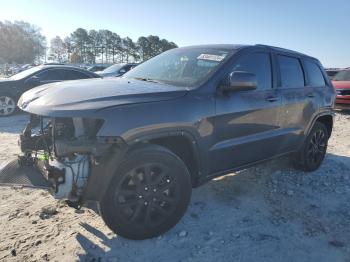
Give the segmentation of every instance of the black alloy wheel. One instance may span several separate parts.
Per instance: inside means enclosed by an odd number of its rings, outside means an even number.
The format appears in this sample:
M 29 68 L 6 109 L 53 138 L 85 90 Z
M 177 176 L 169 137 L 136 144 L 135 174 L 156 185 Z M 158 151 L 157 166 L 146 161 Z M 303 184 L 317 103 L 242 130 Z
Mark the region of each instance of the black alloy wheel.
M 151 227 L 155 227 L 165 221 L 171 212 L 175 209 L 180 197 L 179 192 L 179 184 L 175 182 L 177 177 L 173 178 L 168 175 L 169 171 L 167 167 L 159 163 L 149 163 L 132 169 L 125 175 L 123 177 L 116 188 L 114 195 L 114 206 L 122 211 L 120 214 L 125 223 L 130 222 L 136 226 L 141 226 L 146 225 Z
M 181 219 L 185 212 L 189 203 L 191 195 L 192 187 L 190 175 L 186 166 L 180 158 L 164 147 L 153 145 L 149 145 L 134 150 L 125 156 L 124 160 L 117 169 L 115 174 L 104 197 L 100 202 L 100 209 L 101 215 L 105 222 L 114 232 L 123 237 L 131 239 L 144 239 L 158 236 L 171 228 Z
M 329 136 L 328 131 L 325 125 L 320 122 L 316 122 L 313 127 L 311 131 L 306 139 L 302 148 L 299 153 L 298 159 L 297 163 L 300 168 L 305 171 L 314 171 L 318 169 L 321 165 L 326 154 Z

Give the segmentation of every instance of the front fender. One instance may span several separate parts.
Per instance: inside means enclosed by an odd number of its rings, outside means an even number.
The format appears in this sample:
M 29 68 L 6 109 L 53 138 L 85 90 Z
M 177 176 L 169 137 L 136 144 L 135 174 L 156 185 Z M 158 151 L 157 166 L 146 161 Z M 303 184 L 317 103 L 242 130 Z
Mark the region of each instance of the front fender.
M 188 96 L 168 101 L 129 105 L 105 109 L 98 112 L 101 117 L 95 116 L 104 120 L 104 124 L 97 134 L 100 138 L 119 137 L 125 143 L 126 147 L 125 151 L 121 150 L 108 154 L 100 160 L 104 162 L 93 168 L 90 186 L 87 191 L 87 198 L 91 200 L 97 200 L 103 195 L 103 191 L 99 193 L 95 190 L 101 191 L 105 190 L 110 180 L 110 175 L 114 173 L 120 162 L 125 157 L 124 153 L 138 143 L 148 142 L 156 138 L 180 136 L 184 136 L 191 143 L 196 160 L 200 169 L 200 173 L 204 176 L 207 172 L 209 163 L 208 154 L 208 149 L 212 143 L 214 128 L 215 102 L 213 97 L 196 97 Z
M 191 95 L 169 101 L 155 102 L 144 104 L 125 105 L 117 108 L 107 109 L 99 112 L 104 120 L 104 124 L 96 136 L 103 137 L 120 137 L 128 144 L 132 144 L 142 140 L 156 136 L 169 136 L 183 132 L 189 134 L 192 140 L 200 146 L 204 148 L 209 145 L 213 137 L 215 112 L 215 101 L 213 97 L 195 97 Z

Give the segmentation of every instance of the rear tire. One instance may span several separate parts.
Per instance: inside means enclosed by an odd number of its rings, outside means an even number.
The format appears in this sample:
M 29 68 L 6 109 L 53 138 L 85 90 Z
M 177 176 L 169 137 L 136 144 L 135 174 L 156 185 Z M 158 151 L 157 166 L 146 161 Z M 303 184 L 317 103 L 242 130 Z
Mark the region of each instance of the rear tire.
M 100 204 L 100 211 L 103 219 L 109 228 L 119 235 L 126 238 L 138 240 L 156 237 L 165 232 L 177 224 L 184 214 L 188 206 L 190 200 L 192 188 L 189 171 L 180 158 L 165 148 L 158 146 L 147 146 L 135 150 L 129 153 L 119 167 L 106 192 Z
M 317 170 L 321 165 L 325 156 L 327 148 L 329 136 L 328 131 L 325 125 L 320 122 L 316 122 L 313 127 L 311 131 L 305 140 L 303 146 L 299 152 L 296 161 L 296 167 L 305 171 L 310 172 Z

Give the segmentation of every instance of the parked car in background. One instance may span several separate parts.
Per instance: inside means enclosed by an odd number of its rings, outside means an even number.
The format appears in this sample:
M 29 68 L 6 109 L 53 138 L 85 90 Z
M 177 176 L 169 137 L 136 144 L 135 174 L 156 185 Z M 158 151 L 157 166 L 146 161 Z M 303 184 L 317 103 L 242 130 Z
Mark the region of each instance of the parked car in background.
M 133 63 L 121 63 L 119 64 L 115 64 L 109 67 L 102 71 L 97 71 L 96 73 L 103 77 L 117 77 L 121 76 L 130 70 L 138 65 L 139 64 Z
M 345 69 L 347 70 L 342 70 L 337 73 L 333 78 L 332 82 L 337 94 L 336 99 L 336 108 L 341 109 L 350 109 L 350 69 Z
M 26 65 L 22 65 L 19 69 L 18 73 L 28 69 L 32 67 L 34 67 L 30 64 L 24 64 Z
M 115 78 L 59 83 L 53 86 L 54 92 L 37 88 L 24 93 L 18 104 L 21 109 L 33 115 L 20 140 L 23 156 L 20 163 L 37 163 L 36 152 L 41 151 L 46 158 L 46 185 L 57 199 L 68 199 L 71 206 L 79 207 L 87 200 L 98 201 L 102 217 L 108 226 L 120 236 L 135 239 L 143 239 L 158 236 L 172 227 L 181 219 L 189 203 L 192 189 L 216 177 L 285 155 L 291 156 L 299 169 L 313 171 L 319 168 L 326 153 L 328 139 L 332 132 L 335 91 L 320 62 L 315 58 L 289 50 L 261 45 L 252 46 L 230 45 L 207 45 L 171 49 L 143 63 L 120 78 Z M 47 126 L 40 136 L 31 131 L 35 126 Z
M 67 65 L 65 63 L 53 62 L 48 62 L 46 63 L 42 64 L 44 65 Z
M 44 65 L 31 68 L 14 75 L 8 78 L 2 79 L 0 81 L 0 116 L 7 116 L 11 115 L 15 112 L 18 99 L 25 92 L 37 86 L 45 84 L 50 83 L 68 80 L 72 80 L 92 78 L 96 78 L 101 77 L 93 72 L 69 66 Z
M 330 79 L 332 80 L 333 78 L 341 69 L 337 68 L 329 68 L 324 70 L 326 71 L 326 72 Z
M 92 72 L 96 72 L 105 70 L 106 68 L 110 66 L 111 65 L 101 65 L 95 64 L 97 65 L 93 65 L 87 68 L 87 70 L 91 71 Z

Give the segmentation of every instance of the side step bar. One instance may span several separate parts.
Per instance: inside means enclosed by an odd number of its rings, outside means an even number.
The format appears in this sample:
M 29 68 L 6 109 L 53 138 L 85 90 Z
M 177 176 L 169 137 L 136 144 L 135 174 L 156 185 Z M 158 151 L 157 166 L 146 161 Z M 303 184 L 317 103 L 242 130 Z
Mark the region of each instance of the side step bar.
M 35 166 L 24 166 L 20 165 L 18 159 L 10 160 L 0 164 L 0 186 L 18 186 L 36 188 L 48 189 L 52 188 L 42 173 L 41 173 L 39 168 Z

